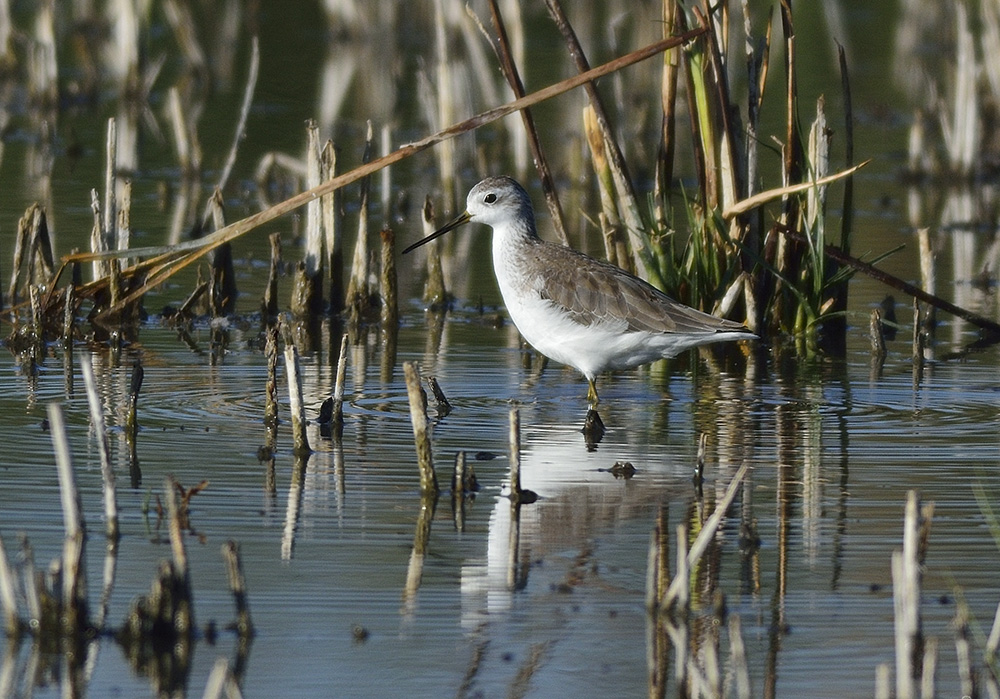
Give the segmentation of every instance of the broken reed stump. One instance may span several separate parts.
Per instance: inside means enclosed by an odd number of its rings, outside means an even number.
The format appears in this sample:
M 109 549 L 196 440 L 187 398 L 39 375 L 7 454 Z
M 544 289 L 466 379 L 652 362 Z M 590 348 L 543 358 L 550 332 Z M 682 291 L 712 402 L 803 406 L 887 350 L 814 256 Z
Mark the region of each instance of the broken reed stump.
M 118 143 L 117 122 L 114 117 L 110 117 L 107 124 L 106 141 L 105 183 L 104 216 L 102 224 L 102 234 L 104 239 L 102 249 L 112 249 L 116 247 L 118 241 L 117 230 L 118 219 L 117 210 L 117 188 L 118 158 L 117 147 Z
M 115 477 L 110 455 L 110 448 L 103 408 L 98 391 L 91 358 L 86 356 L 81 363 L 81 372 L 83 376 L 92 425 L 96 437 L 97 447 L 101 465 L 105 505 L 106 535 L 110 542 L 117 542 L 120 536 L 117 510 Z
M 395 258 L 395 234 L 387 224 L 381 232 L 381 269 L 380 288 L 381 314 L 380 318 L 382 354 L 380 376 L 384 383 L 392 382 L 396 364 L 399 327 L 397 272 Z
M 435 376 L 431 376 L 427 378 L 427 382 L 435 399 L 437 412 L 439 419 L 451 413 L 452 407 L 445 394 L 441 388 Z
M 922 663 L 924 652 L 920 602 L 922 574 L 921 569 L 926 549 L 926 537 L 933 511 L 933 504 L 921 507 L 918 491 L 910 490 L 907 495 L 904 519 L 903 549 L 892 554 L 892 569 L 895 628 L 896 682 L 896 698 L 909 699 L 916 697 L 923 672 Z
M 519 409 L 512 406 L 509 413 L 509 449 L 510 471 L 510 490 L 509 499 L 515 504 L 531 504 L 537 500 L 537 494 L 530 490 L 523 489 L 521 484 L 520 435 L 520 416 Z
M 339 437 L 343 429 L 343 403 L 344 389 L 346 378 L 346 371 L 347 353 L 349 336 L 346 332 L 341 339 L 336 372 L 335 386 L 334 388 L 331 417 L 331 421 L 334 432 Z
M 47 284 L 52 277 L 55 265 L 50 235 L 44 210 L 38 203 L 29 206 L 19 221 L 14 250 L 13 263 L 8 291 L 9 302 L 12 307 L 17 306 L 32 285 Z
M 398 302 L 397 275 L 395 263 L 395 235 L 391 228 L 385 227 L 380 231 L 381 245 L 381 268 L 380 283 L 381 305 L 381 323 L 384 333 L 394 332 L 398 322 Z
M 427 253 L 427 279 L 424 286 L 423 295 L 423 300 L 429 310 L 440 310 L 446 308 L 448 304 L 447 291 L 445 285 L 440 249 L 440 241 L 434 240 L 426 245 Z M 431 198 L 427 195 L 422 211 L 423 237 L 431 235 L 436 230 L 434 207 Z
M 278 343 L 278 329 L 276 325 L 270 325 L 265 331 L 265 355 L 267 371 L 265 386 L 265 403 L 263 420 L 269 437 L 268 441 L 273 448 L 274 435 L 278 424 L 277 371 Z
M 306 455 L 312 452 L 308 439 L 304 403 L 302 395 L 302 385 L 298 352 L 294 344 L 286 342 L 284 354 L 289 394 L 289 404 L 291 416 L 293 443 L 293 450 L 296 455 Z
M 972 657 L 971 640 L 972 633 L 969 627 L 969 611 L 965 600 L 960 600 L 956 606 L 956 612 L 952 624 L 955 631 L 955 647 L 959 674 L 960 692 L 963 697 L 977 697 L 982 696 L 978 690 L 980 679 Z M 991 696 L 996 696 L 994 685 L 993 692 L 986 691 L 986 695 Z
M 439 488 L 433 464 L 431 442 L 426 411 L 426 396 L 420 384 L 419 368 L 415 362 L 405 362 L 403 366 L 409 402 L 411 420 L 414 436 L 420 479 L 421 492 L 425 494 L 431 493 L 437 495 Z
M 522 492 L 520 476 L 520 419 L 519 410 L 515 407 L 511 407 L 509 414 L 509 448 L 510 470 L 510 499 L 514 501 L 519 501 Z
M 132 185 L 131 180 L 126 179 L 122 181 L 120 206 L 119 207 L 117 217 L 117 249 L 121 250 L 125 250 L 130 247 L 131 237 L 131 201 Z M 132 263 L 134 260 L 127 258 L 121 258 L 122 265 L 126 266 Z
M 262 302 L 261 313 L 262 324 L 266 326 L 273 325 L 278 317 L 278 278 L 280 274 L 281 262 L 281 237 L 280 232 L 274 232 L 269 236 L 270 248 L 270 264 L 268 278 Z
M 869 325 L 869 333 L 871 345 L 871 353 L 883 359 L 886 357 L 887 351 L 886 341 L 882 319 L 882 315 L 879 309 L 871 309 Z
M 368 217 L 370 182 L 370 176 L 365 176 L 361 180 L 358 230 L 346 295 L 345 304 L 351 323 L 355 324 L 367 316 L 371 308 L 371 290 L 369 286 L 369 278 L 370 268 L 368 234 Z M 367 164 L 371 161 L 373 146 L 373 134 L 372 125 L 369 120 L 362 162 Z
M 296 317 L 312 317 L 323 311 L 324 302 L 322 290 L 324 256 L 323 252 L 324 242 L 322 203 L 321 198 L 314 198 L 306 204 L 304 247 L 304 256 L 297 266 L 294 277 L 291 310 Z M 319 128 L 315 120 L 308 120 L 307 126 L 306 165 L 305 183 L 307 189 L 312 189 L 320 185 L 322 180 Z
M 238 292 L 231 243 L 227 243 L 218 247 L 209 254 L 211 270 L 209 281 L 209 310 L 212 317 L 229 316 L 235 311 Z M 226 227 L 222 193 L 216 188 L 209 202 L 209 207 L 214 231 Z
M 62 633 L 70 637 L 76 637 L 88 626 L 87 587 L 85 560 L 85 549 L 86 533 L 79 494 L 76 483 L 61 406 L 57 403 L 49 403 L 48 410 L 50 428 L 59 479 L 65 534 L 61 567 L 62 589 L 60 598 L 56 589 L 52 591 L 61 602 L 57 619 L 61 620 Z

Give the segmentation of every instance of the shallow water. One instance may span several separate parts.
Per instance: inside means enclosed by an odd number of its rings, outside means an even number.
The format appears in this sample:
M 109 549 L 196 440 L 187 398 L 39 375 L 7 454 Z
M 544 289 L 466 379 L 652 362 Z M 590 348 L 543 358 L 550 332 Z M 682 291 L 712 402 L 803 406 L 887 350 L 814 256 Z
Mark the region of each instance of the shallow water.
M 288 426 L 280 428 L 273 490 L 256 450 L 264 440 L 261 413 L 264 367 L 251 330 L 233 331 L 221 365 L 211 366 L 162 327 L 143 328 L 143 343 L 113 368 L 95 358 L 109 414 L 115 415 L 135 357 L 147 367 L 140 402 L 140 487 L 129 488 L 122 439 L 115 439 L 123 536 L 108 620 L 120 624 L 131 600 L 148 589 L 158 560 L 169 555 L 164 533 L 142 515 L 143 502 L 172 473 L 184 487 L 210 482 L 192 501 L 191 522 L 200 537 L 187 536 L 198 623 L 224 626 L 234 617 L 218 547 L 229 538 L 241 544 L 256 635 L 243 682 L 248 695 L 300 694 L 381 695 L 404 690 L 419 696 L 457 693 L 466 676 L 468 693 L 492 696 L 516 687 L 520 672 L 533 694 L 641 695 L 647 684 L 645 592 L 648 542 L 659 507 L 666 507 L 671 528 L 711 507 L 740 463 L 752 468 L 707 569 L 742 624 L 755 695 L 773 677 L 779 695 L 842 696 L 870 692 L 877 664 L 893 660 L 890 554 L 901 546 L 905 490 L 916 487 L 935 507 L 922 607 L 927 635 L 940 637 L 939 691 L 946 695 L 958 686 L 949 625 L 960 596 L 986 633 L 999 596 L 996 546 L 973 492 L 980 487 L 991 504 L 1000 492 L 997 430 L 996 351 L 931 365 L 916 389 L 908 362 L 890 360 L 881 378 L 871 379 L 867 351 L 855 348 L 845 361 L 788 362 L 750 358 L 752 379 L 736 369 L 747 360 L 729 355 L 734 371 L 719 371 L 724 355 L 713 352 L 607 378 L 602 383 L 602 415 L 609 431 L 594 451 L 581 436 L 585 382 L 554 364 L 537 377 L 520 368 L 519 352 L 508 347 L 509 328 L 487 329 L 461 318 L 446 323 L 446 344 L 430 358 L 424 351 L 423 316 L 410 313 L 401 336 L 400 361 L 417 360 L 439 379 L 455 410 L 434 425 L 434 453 L 440 481 L 447 483 L 455 452 L 466 451 L 483 489 L 465 508 L 465 528 L 458 532 L 446 489 L 434 514 L 419 586 L 406 585 L 421 502 L 402 372 L 383 382 L 376 351 L 350 348 L 345 430 L 340 447 L 311 428 L 312 454 L 295 495 Z M 17 444 L 18 458 L 6 460 L 0 507 L 9 552 L 15 531 L 27 533 L 41 565 L 61 546 L 61 520 L 49 435 L 40 426 L 48 401 L 63 402 L 91 538 L 88 549 L 92 595 L 97 593 L 103 560 L 99 470 L 78 374 L 70 397 L 58 356 L 30 380 L 4 359 L 5 442 Z M 517 400 L 521 421 L 523 485 L 539 494 L 537 503 L 521 506 L 517 555 L 512 565 L 507 438 L 509 399 Z M 104 640 L 87 687 L 93 696 L 144 694 L 150 682 L 131 673 L 114 642 Z M 217 656 L 233 656 L 234 636 L 223 630 L 214 644 L 198 643 L 188 686 L 197 695 Z M 307 404 L 314 407 L 329 393 L 330 366 L 321 353 L 303 358 Z M 692 479 L 699 432 L 708 434 L 704 495 L 698 498 Z M 761 548 L 745 557 L 739 548 L 740 521 L 755 526 Z M 629 461 L 638 469 L 633 479 L 619 480 L 606 471 L 617 461 Z M 712 606 L 694 594 L 696 617 Z M 491 347 L 470 347 L 465 335 L 474 334 Z M 367 640 L 354 640 L 356 625 L 367 630 Z M 499 458 L 473 460 L 480 451 Z
M 885 366 L 873 371 L 867 337 L 868 315 L 887 290 L 864 277 L 852 281 L 847 356 L 801 359 L 772 347 L 704 351 L 601 379 L 601 414 L 609 431 L 594 449 L 583 438 L 585 381 L 554 363 L 539 373 L 505 317 L 489 267 L 486 235 L 470 231 L 455 236 L 445 271 L 458 304 L 440 326 L 420 309 L 422 253 L 398 260 L 403 308 L 397 358 L 388 362 L 375 334 L 349 349 L 344 432 L 339 444 L 310 426 L 311 456 L 303 465 L 292 456 L 286 387 L 279 383 L 282 417 L 274 463 L 259 459 L 266 369 L 255 311 L 266 278 L 267 232 L 283 233 L 286 263 L 298 260 L 300 218 L 289 217 L 237 241 L 239 316 L 215 327 L 201 320 L 183 334 L 156 315 L 190 294 L 195 272 L 179 275 L 145 298 L 151 317 L 117 359 L 103 346 L 76 345 L 72 365 L 57 346 L 32 376 L 7 353 L 0 353 L 0 528 L 10 560 L 18 561 L 18 532 L 28 536 L 40 568 L 61 551 L 63 529 L 50 435 L 43 427 L 49 402 L 63 405 L 90 537 L 87 550 L 91 605 L 99 605 L 105 553 L 100 470 L 78 363 L 93 360 L 111 434 L 123 535 L 107 624 L 117 628 L 171 552 L 155 509 L 168 474 L 186 488 L 209 481 L 190 503 L 193 533 L 186 537 L 199 630 L 215 623 L 218 638 L 202 633 L 182 688 L 199 697 L 218 657 L 238 663 L 246 696 L 639 696 L 647 694 L 650 626 L 645 607 L 649 540 L 658 515 L 665 509 L 673 557 L 673 528 L 684 522 L 696 530 L 743 463 L 750 472 L 694 582 L 693 616 L 701 650 L 713 634 L 711 590 L 724 592 L 727 612 L 740 618 L 754 696 L 864 697 L 873 694 L 877 664 L 894 661 L 891 553 L 902 546 L 903 507 L 909 488 L 935 504 L 922 607 L 925 634 L 939 638 L 938 693 L 959 695 L 952 622 L 960 600 L 970 607 L 977 664 L 1000 596 L 994 503 L 1000 502 L 999 349 L 963 351 L 978 335 L 941 313 L 926 365 L 915 384 L 907 331 L 891 342 Z M 872 26 L 895 26 L 889 4 L 848 7 L 833 30 L 837 2 L 797 8 L 800 62 L 802 105 L 826 93 L 830 110 L 838 109 L 831 35 L 848 45 L 855 89 L 856 157 L 876 159 L 856 177 L 855 253 L 868 257 L 906 244 L 880 266 L 918 282 L 914 228 L 933 226 L 940 294 L 995 318 L 997 287 L 969 283 L 989 260 L 988 215 L 937 220 L 945 193 L 900 184 L 910 103 L 886 85 L 891 45 L 867 40 Z M 383 31 L 388 59 L 371 60 L 370 43 L 331 35 L 312 5 L 263 2 L 261 80 L 225 205 L 231 221 L 258 209 L 254 164 L 267 151 L 301 152 L 304 118 L 316 117 L 332 80 L 322 65 L 348 59 L 366 68 L 355 76 L 343 114 L 327 123 L 341 150 L 343 170 L 360 158 L 364 119 L 391 124 L 394 145 L 432 132 L 417 103 L 415 65 L 436 60 L 426 13 L 415 11 Z M 102 184 L 104 120 L 117 109 L 100 98 L 60 111 L 48 145 L 31 110 L 21 104 L 5 134 L 0 187 L 0 238 L 8 251 L 17 218 L 33 200 L 46 201 L 59 254 L 87 243 L 91 223 L 90 188 Z M 599 207 L 574 133 L 582 98 L 574 93 L 535 111 L 550 144 L 576 247 L 601 254 L 584 218 Z M 437 377 L 455 409 L 434 422 L 434 456 L 443 492 L 432 518 L 421 568 L 413 546 L 425 527 L 401 362 Z M 166 243 L 181 177 L 168 144 L 141 120 L 141 161 L 132 173 L 134 242 Z M 232 133 L 248 46 L 241 34 L 232 82 L 207 95 L 201 134 L 207 195 Z M 60 695 L 61 660 L 0 639 L 0 695 Z M 420 238 L 417 205 L 428 192 L 442 200 L 433 153 L 392 167 L 393 221 L 400 244 Z M 138 674 L 109 637 L 91 647 L 83 687 L 91 697 L 155 695 L 159 681 Z M 623 53 L 605 45 L 609 14 L 635 26 L 612 24 L 621 48 L 659 37 L 657 2 L 630 16 L 611 2 L 606 10 L 573 21 L 599 57 Z M 256 637 L 245 657 L 227 626 L 235 615 L 219 547 L 229 539 L 240 543 Z M 321 327 L 302 361 L 309 417 L 332 391 L 341 328 Z M 567 63 L 541 10 L 528 7 L 529 83 L 533 89 L 563 76 Z M 487 166 L 515 171 L 497 145 L 508 137 L 492 126 L 458 141 L 460 187 L 471 185 Z M 513 402 L 520 410 L 522 484 L 540 497 L 514 514 L 509 501 L 508 412 Z M 138 360 L 146 373 L 139 400 L 139 482 L 131 480 L 123 427 L 130 373 Z M 482 487 L 458 527 L 447 487 L 456 453 L 465 451 Z M 179 61 L 161 17 L 148 40 L 170 58 L 149 100 L 156 117 Z M 642 163 L 646 133 L 631 134 L 631 114 L 622 121 L 628 156 Z M 47 197 L 31 167 L 50 146 L 54 163 Z M 660 73 L 650 66 L 629 69 L 626 87 L 656 84 Z M 350 256 L 357 210 L 355 187 L 344 192 Z M 705 484 L 696 490 L 693 477 L 700 435 L 706 435 Z M 635 477 L 617 480 L 608 470 L 618 461 L 634 464 Z M 495 105 L 477 93 L 464 108 L 474 111 Z M 908 299 L 898 297 L 900 322 L 909 325 Z M 33 15 L 19 7 L 17 26 L 28 26 Z M 722 632 L 721 660 L 729 659 L 728 637 Z M 661 658 L 673 673 L 670 649 Z

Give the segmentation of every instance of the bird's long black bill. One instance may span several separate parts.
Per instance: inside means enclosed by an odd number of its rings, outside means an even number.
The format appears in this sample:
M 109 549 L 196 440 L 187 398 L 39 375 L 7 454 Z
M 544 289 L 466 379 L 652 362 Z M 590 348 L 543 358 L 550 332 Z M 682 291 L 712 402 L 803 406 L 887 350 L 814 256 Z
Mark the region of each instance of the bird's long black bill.
M 453 220 L 428 236 L 411 245 L 402 251 L 404 255 L 417 248 L 470 221 L 471 217 L 469 213 L 465 211 Z

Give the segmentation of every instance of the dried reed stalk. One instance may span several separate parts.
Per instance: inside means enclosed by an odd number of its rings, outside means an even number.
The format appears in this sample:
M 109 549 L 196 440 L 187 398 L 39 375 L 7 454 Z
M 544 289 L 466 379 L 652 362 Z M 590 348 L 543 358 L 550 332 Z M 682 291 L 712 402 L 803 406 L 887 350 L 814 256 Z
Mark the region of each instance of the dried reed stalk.
M 343 401 L 346 372 L 347 352 L 349 339 L 349 335 L 345 333 L 342 337 L 339 350 L 333 399 L 332 421 L 335 428 L 342 429 L 343 423 Z
M 521 452 L 520 433 L 520 416 L 519 409 L 512 406 L 509 412 L 509 435 L 510 485 L 510 499 L 515 502 L 520 502 L 522 495 L 520 450 Z
M 426 397 L 421 386 L 419 368 L 415 362 L 405 362 L 403 366 L 409 402 L 411 420 L 413 431 L 420 477 L 420 487 L 423 494 L 437 495 L 439 488 L 433 464 L 431 442 L 426 411 Z
M 346 306 L 354 322 L 358 320 L 368 311 L 370 294 L 369 283 L 369 272 L 368 211 L 370 184 L 370 176 L 362 178 L 360 196 L 358 230 L 345 301 Z M 373 149 L 373 126 L 368 121 L 365 145 L 362 161 L 366 163 L 371 161 Z
M 293 443 L 293 450 L 296 455 L 308 455 L 312 451 L 309 444 L 307 433 L 307 425 L 302 390 L 302 384 L 298 352 L 294 344 L 286 341 L 284 355 L 289 394 L 289 407 L 291 416 Z
M 916 684 L 920 677 L 920 660 L 922 656 L 922 638 L 919 606 L 921 586 L 921 578 L 915 545 L 919 504 L 916 492 L 911 490 L 908 494 L 904 526 L 904 550 L 892 553 L 893 593 L 895 620 L 896 699 L 911 699 L 916 696 Z
M 381 245 L 380 250 L 380 287 L 381 309 L 381 326 L 388 332 L 394 332 L 398 323 L 398 293 L 397 276 L 395 260 L 395 234 L 391 228 L 385 227 L 380 232 Z
M 98 391 L 91 359 L 86 356 L 81 363 L 81 370 L 83 377 L 90 411 L 92 428 L 94 432 L 101 466 L 104 493 L 106 534 L 108 539 L 113 542 L 118 541 L 119 537 L 118 513 L 117 509 L 115 476 L 110 454 L 110 449 L 103 408 Z
M 733 477 L 722 499 L 717 502 L 713 513 L 704 524 L 701 530 L 685 556 L 679 549 L 678 554 L 678 568 L 670 585 L 659 606 L 664 609 L 670 609 L 676 602 L 682 609 L 686 607 L 687 597 L 681 598 L 679 596 L 688 584 L 686 571 L 696 566 L 707 549 L 725 515 L 726 511 L 732 503 L 748 470 L 748 466 L 744 464 L 737 471 Z M 679 538 L 678 543 L 680 549 L 687 549 L 686 538 L 682 543 Z M 683 557 L 685 572 L 682 576 L 681 570 L 681 559 Z M 678 534 L 683 533 L 683 528 L 679 527 Z
M 659 269 L 654 263 L 653 254 L 648 240 L 642 233 L 644 228 L 636 195 L 631 180 L 628 175 L 624 156 L 615 138 L 602 102 L 594 84 L 589 81 L 583 84 L 592 107 L 609 155 L 609 162 L 630 241 L 637 268 L 642 268 L 653 285 L 662 288 L 664 284 Z M 586 74 L 591 70 L 581 46 L 561 7 L 559 0 L 546 0 L 546 5 L 565 41 L 581 75 Z
M 323 302 L 322 293 L 324 236 L 321 198 L 316 198 L 306 204 L 304 253 L 302 262 L 298 265 L 295 275 L 291 309 L 294 314 L 301 317 L 309 317 L 321 310 Z M 319 127 L 313 119 L 307 122 L 306 165 L 306 188 L 311 189 L 320 185 L 322 181 Z
M 520 113 L 542 187 L 554 230 L 560 241 L 565 245 L 569 245 L 562 208 L 557 195 L 550 168 L 541 146 L 530 109 L 524 108 Z M 516 98 L 521 98 L 525 95 L 524 86 L 511 50 L 506 28 L 495 0 L 490 0 L 489 4 L 492 20 L 497 36 L 496 48 L 502 71 Z
M 87 582 L 85 560 L 85 547 L 86 533 L 79 493 L 76 483 L 66 430 L 61 407 L 58 403 L 49 403 L 48 415 L 59 480 L 65 534 L 61 567 L 62 580 L 60 618 L 63 632 L 71 636 L 79 634 L 87 625 Z
M 426 246 L 427 252 L 427 278 L 424 285 L 423 294 L 423 301 L 427 304 L 429 309 L 435 310 L 444 308 L 447 304 L 447 296 L 440 250 L 441 241 L 434 240 Z M 425 237 L 433 233 L 436 228 L 433 201 L 427 195 L 421 212 L 422 228 Z

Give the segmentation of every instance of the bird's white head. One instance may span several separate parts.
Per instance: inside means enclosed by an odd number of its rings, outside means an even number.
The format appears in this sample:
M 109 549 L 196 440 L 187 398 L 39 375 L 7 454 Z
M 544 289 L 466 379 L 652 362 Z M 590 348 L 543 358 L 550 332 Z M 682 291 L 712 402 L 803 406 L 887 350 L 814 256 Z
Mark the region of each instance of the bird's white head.
M 466 210 L 469 220 L 486 224 L 495 229 L 513 226 L 526 226 L 533 236 L 535 232 L 534 215 L 529 196 L 519 183 L 508 176 L 486 178 L 473 187 L 468 196 Z
M 526 191 L 512 178 L 504 176 L 486 178 L 474 186 L 467 197 L 466 210 L 450 222 L 430 235 L 403 250 L 404 254 L 470 221 L 486 224 L 501 236 L 512 235 L 533 238 L 537 237 L 533 211 L 530 199 Z

